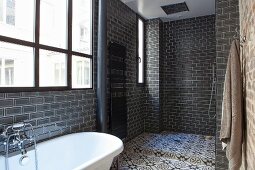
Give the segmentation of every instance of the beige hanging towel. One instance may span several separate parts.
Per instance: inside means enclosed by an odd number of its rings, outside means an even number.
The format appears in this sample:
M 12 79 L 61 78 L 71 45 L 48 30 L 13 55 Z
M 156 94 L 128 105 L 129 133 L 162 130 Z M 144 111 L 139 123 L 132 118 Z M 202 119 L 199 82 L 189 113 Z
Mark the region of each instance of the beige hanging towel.
M 229 170 L 239 170 L 242 160 L 242 148 L 243 126 L 243 121 L 242 86 L 241 66 L 240 61 L 240 45 L 238 40 L 234 40 L 232 43 L 228 60 L 225 78 L 224 87 L 223 99 L 222 108 L 222 117 L 221 124 L 220 139 L 223 143 L 226 150 L 226 155 L 229 161 Z

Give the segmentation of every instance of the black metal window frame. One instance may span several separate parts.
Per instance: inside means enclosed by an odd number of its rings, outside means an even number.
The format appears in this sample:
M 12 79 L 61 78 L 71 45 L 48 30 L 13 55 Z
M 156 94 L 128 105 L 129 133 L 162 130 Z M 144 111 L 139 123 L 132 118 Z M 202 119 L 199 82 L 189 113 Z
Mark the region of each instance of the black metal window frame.
M 137 39 L 136 43 L 137 45 L 137 61 L 136 59 L 137 63 L 137 85 L 140 86 L 144 86 L 145 82 L 145 65 L 146 61 L 145 63 L 146 58 L 145 49 L 146 49 L 145 38 L 146 35 L 145 30 L 146 26 L 145 28 L 145 19 L 138 15 L 137 16 Z M 143 40 L 144 44 L 143 53 L 144 54 L 143 57 L 144 57 L 143 60 L 143 81 L 141 84 L 139 81 L 139 59 L 140 61 L 139 56 L 139 21 L 140 19 L 143 23 L 143 30 L 144 36 Z
M 93 59 L 94 35 L 94 2 L 95 1 L 91 0 L 92 4 L 91 15 L 92 19 L 91 24 L 91 34 L 92 32 L 91 41 L 91 55 L 86 54 L 74 51 L 72 51 L 72 27 L 73 5 L 73 0 L 67 0 L 67 29 L 67 49 L 59 48 L 41 44 L 39 43 L 40 35 L 40 0 L 35 0 L 35 16 L 34 25 L 35 23 L 34 30 L 34 42 L 27 41 L 0 35 L 0 41 L 28 47 L 32 47 L 34 50 L 34 87 L 0 87 L 0 93 L 9 92 L 30 92 L 39 91 L 37 92 L 44 91 L 57 91 L 72 90 L 93 89 L 94 83 L 94 69 L 93 65 L 94 61 Z M 58 86 L 40 87 L 39 82 L 40 78 L 39 75 L 39 50 L 48 50 L 65 54 L 67 55 L 67 86 Z M 72 88 L 72 55 L 76 56 L 83 57 L 91 59 L 91 82 L 91 88 Z

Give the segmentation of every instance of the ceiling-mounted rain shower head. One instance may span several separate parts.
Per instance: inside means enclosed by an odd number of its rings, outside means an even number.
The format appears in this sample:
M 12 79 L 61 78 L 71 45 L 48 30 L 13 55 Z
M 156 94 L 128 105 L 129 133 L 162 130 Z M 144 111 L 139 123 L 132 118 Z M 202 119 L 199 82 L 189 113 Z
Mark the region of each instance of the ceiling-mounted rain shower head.
M 187 2 L 182 2 L 184 3 L 170 4 L 172 5 L 161 6 L 161 7 L 167 15 L 173 14 L 181 12 L 189 11 L 189 9 L 186 3 Z

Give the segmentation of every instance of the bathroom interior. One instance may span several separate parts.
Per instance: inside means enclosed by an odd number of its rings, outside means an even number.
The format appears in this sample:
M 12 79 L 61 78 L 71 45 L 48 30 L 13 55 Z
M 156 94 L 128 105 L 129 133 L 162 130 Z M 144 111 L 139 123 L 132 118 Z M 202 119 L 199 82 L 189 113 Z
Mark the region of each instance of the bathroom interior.
M 24 0 L 0 0 L 0 170 L 110 170 L 128 170 L 168 170 L 175 169 L 186 170 L 191 169 L 196 170 L 233 170 L 240 169 L 255 170 L 255 150 L 255 97 L 255 0 Z M 221 130 L 225 128 L 227 118 L 224 110 L 230 99 L 231 111 L 239 117 L 231 116 L 231 134 L 227 142 L 224 141 Z M 240 94 L 236 104 L 234 88 L 239 88 L 238 94 Z M 232 81 L 229 86 L 231 93 L 227 90 L 229 77 Z M 237 151 L 240 156 L 234 157 L 232 151 Z M 235 56 L 239 64 L 233 65 Z M 235 161 L 229 161 L 232 155 Z M 240 104 L 241 109 L 234 106 Z M 223 148 L 225 142 L 227 150 Z

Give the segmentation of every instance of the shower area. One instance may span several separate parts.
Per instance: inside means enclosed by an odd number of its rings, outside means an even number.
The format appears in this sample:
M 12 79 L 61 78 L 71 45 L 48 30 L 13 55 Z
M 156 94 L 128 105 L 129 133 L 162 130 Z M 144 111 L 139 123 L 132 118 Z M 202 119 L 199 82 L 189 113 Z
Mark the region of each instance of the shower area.
M 145 40 L 146 44 L 145 75 L 145 82 L 143 94 L 144 108 L 142 112 L 143 116 L 144 130 L 141 134 L 125 143 L 125 149 L 119 158 L 119 165 L 120 169 L 194 169 L 215 169 L 215 146 L 216 124 L 216 54 L 215 14 L 198 17 L 170 21 L 159 19 L 150 19 L 145 21 Z

